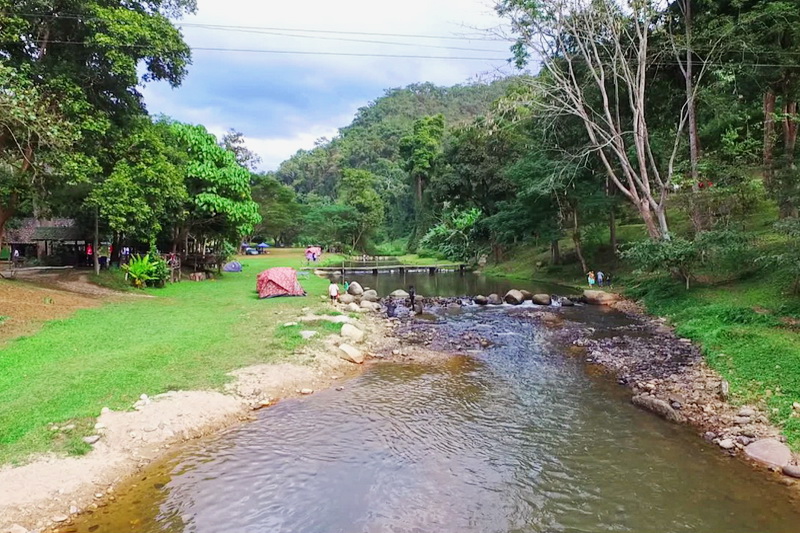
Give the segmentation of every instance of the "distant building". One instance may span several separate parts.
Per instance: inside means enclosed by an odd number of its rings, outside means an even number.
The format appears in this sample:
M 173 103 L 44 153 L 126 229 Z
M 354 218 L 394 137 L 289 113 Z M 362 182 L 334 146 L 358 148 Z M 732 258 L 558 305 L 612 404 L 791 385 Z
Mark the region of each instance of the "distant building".
M 49 257 L 64 264 L 79 264 L 85 260 L 88 241 L 84 232 L 81 228 L 77 227 L 74 219 L 62 218 L 57 218 L 46 220 L 38 220 L 34 218 L 25 218 L 18 221 L 15 227 L 6 227 L 4 234 L 3 243 L 9 245 L 11 252 L 19 249 L 20 255 L 29 260 L 34 258 L 41 259 Z

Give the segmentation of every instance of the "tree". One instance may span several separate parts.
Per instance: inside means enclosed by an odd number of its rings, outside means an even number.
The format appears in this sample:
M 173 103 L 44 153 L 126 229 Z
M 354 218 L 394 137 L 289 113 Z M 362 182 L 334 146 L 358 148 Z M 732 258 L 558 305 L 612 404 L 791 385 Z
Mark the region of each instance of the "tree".
M 230 242 L 252 233 L 255 224 L 261 221 L 257 204 L 252 200 L 250 184 L 250 173 L 237 162 L 234 154 L 218 145 L 215 137 L 207 132 L 204 127 L 184 124 L 175 122 L 170 124 L 170 129 L 188 156 L 185 165 L 182 169 L 187 196 L 181 213 L 175 213 L 176 227 L 173 244 L 175 249 L 181 247 L 190 233 Z
M 353 242 L 354 237 L 358 232 L 359 214 L 353 207 L 342 204 L 319 204 L 308 208 L 304 220 L 304 227 L 302 237 L 306 242 L 327 246 L 340 247 L 347 246 Z
M 58 102 L 45 96 L 31 83 L 12 68 L 0 61 L 0 147 L 0 250 L 5 225 L 23 202 L 30 201 L 35 194 L 42 189 L 46 177 L 68 169 L 71 158 L 68 153 L 73 142 L 79 137 L 72 124 L 62 116 Z
M 572 0 L 531 1 L 527 0 L 501 0 L 497 11 L 509 19 L 518 38 L 513 48 L 518 65 L 523 66 L 533 54 L 542 61 L 542 71 L 535 79 L 537 96 L 529 103 L 553 117 L 569 115 L 581 120 L 588 142 L 583 154 L 597 157 L 610 180 L 635 207 L 653 239 L 670 239 L 666 211 L 681 135 L 686 125 L 688 114 L 685 105 L 672 129 L 672 149 L 666 156 L 660 153 L 652 132 L 648 112 L 652 31 L 654 21 L 660 19 L 662 4 L 653 0 L 599 0 L 588 3 Z
M 247 148 L 243 133 L 231 128 L 222 138 L 220 144 L 222 147 L 234 153 L 237 161 L 240 165 L 251 171 L 255 171 L 262 160 L 258 154 Z
M 271 174 L 262 174 L 253 176 L 252 197 L 259 207 L 259 211 L 262 221 L 254 227 L 255 235 L 263 235 L 271 237 L 276 244 L 290 244 L 300 228 L 301 220 L 301 207 L 292 188 L 282 184 Z
M 366 244 L 366 240 L 379 228 L 384 218 L 384 206 L 383 201 L 374 188 L 377 181 L 376 177 L 367 171 L 362 170 L 346 169 L 343 173 L 339 191 L 339 202 L 351 208 L 357 213 L 355 230 L 353 234 L 351 244 L 352 248 L 363 250 Z

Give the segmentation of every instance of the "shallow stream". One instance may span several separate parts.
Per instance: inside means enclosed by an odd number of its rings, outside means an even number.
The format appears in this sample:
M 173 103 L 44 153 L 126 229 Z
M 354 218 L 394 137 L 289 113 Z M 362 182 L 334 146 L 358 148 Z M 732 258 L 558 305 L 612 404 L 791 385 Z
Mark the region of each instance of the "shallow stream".
M 799 531 L 800 508 L 783 485 L 740 461 L 729 458 L 685 427 L 670 424 L 630 405 L 628 393 L 608 377 L 590 377 L 582 360 L 547 339 L 542 329 L 527 317 L 511 314 L 501 308 L 471 309 L 448 317 L 440 325 L 441 335 L 478 334 L 492 342 L 488 349 L 457 356 L 443 363 L 422 365 L 379 363 L 339 391 L 331 390 L 284 402 L 259 414 L 258 420 L 197 443 L 149 474 L 113 504 L 85 518 L 73 531 L 106 533 L 139 532 L 143 533 L 450 532 L 630 532 L 787 533 Z M 628 320 L 618 314 L 587 307 L 561 310 L 602 330 Z M 418 281 L 418 292 L 433 293 Z

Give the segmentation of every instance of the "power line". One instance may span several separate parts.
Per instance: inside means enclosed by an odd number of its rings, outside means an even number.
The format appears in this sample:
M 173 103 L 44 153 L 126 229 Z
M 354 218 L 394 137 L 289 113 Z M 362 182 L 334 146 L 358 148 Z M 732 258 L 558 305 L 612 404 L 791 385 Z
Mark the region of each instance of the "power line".
M 408 38 L 468 41 L 486 41 L 495 42 L 502 39 L 484 37 L 462 37 L 450 35 L 411 34 L 355 31 L 314 29 L 310 28 L 296 28 L 249 26 L 235 25 L 219 25 L 204 23 L 197 23 L 174 21 L 176 25 L 184 27 L 194 27 L 210 29 L 220 29 L 238 31 L 260 30 L 267 31 L 282 31 L 323 34 L 350 35 Z M 105 19 L 70 13 L 58 14 L 14 13 L 10 13 L 19 17 L 37 18 L 60 18 L 84 21 L 90 20 L 99 21 L 105 21 Z
M 478 52 L 490 52 L 495 53 L 499 51 L 495 49 L 489 49 L 458 47 L 416 43 L 393 41 L 386 41 L 363 39 L 357 39 L 342 37 L 330 37 L 315 35 L 304 35 L 264 30 L 232 30 L 228 28 L 221 28 L 210 26 L 198 26 L 197 29 L 204 29 L 232 31 L 238 33 L 248 33 L 262 35 L 280 36 L 296 38 L 349 42 L 413 47 Z
M 240 48 L 202 47 L 191 47 L 191 51 L 211 51 L 245 53 L 256 53 L 300 55 L 341 56 L 364 57 L 376 57 L 422 59 L 463 60 L 488 61 L 507 61 L 507 58 L 495 57 L 472 57 L 442 56 L 399 54 L 366 53 L 352 52 L 336 52 L 314 51 L 288 50 L 252 49 Z M 93 43 L 69 41 L 46 41 L 50 44 L 59 44 L 81 46 L 97 46 L 97 43 Z M 121 45 L 117 48 L 149 48 L 148 46 L 142 45 Z M 40 45 L 45 41 L 33 41 Z

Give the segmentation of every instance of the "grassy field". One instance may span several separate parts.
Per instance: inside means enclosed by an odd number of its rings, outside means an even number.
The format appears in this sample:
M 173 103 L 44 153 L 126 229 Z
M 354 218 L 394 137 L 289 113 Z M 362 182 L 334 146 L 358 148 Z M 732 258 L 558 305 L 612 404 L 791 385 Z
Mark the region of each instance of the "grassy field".
M 326 309 L 326 280 L 313 276 L 300 280 L 309 297 L 259 300 L 255 291 L 255 279 L 258 271 L 275 266 L 299 266 L 303 258 L 298 251 L 274 250 L 271 255 L 241 258 L 245 271 L 206 282 L 185 282 L 145 291 L 155 297 L 104 305 L 98 308 L 81 310 L 67 319 L 49 322 L 35 335 L 14 340 L 0 351 L 0 464 L 23 460 L 31 453 L 53 450 L 79 454 L 89 450 L 81 439 L 90 429 L 101 408 L 126 409 L 143 393 L 152 395 L 171 390 L 216 388 L 227 382 L 226 372 L 251 364 L 284 360 L 303 342 L 298 327 L 279 327 L 309 307 L 313 310 Z M 48 423 L 62 424 L 68 421 L 75 423 L 77 429 L 65 435 L 47 430 Z M 308 329 L 326 329 L 325 325 L 312 323 Z

